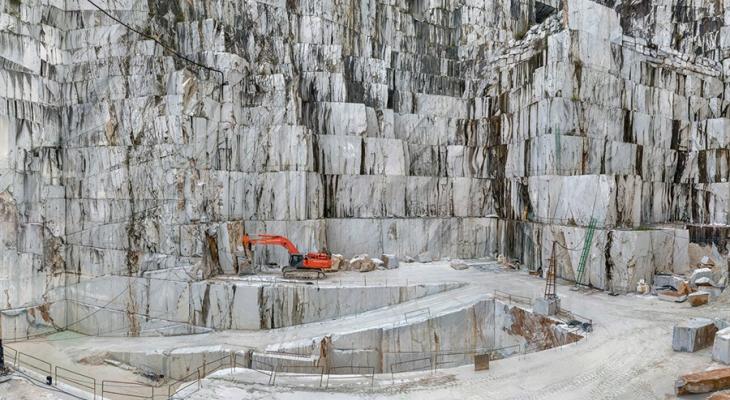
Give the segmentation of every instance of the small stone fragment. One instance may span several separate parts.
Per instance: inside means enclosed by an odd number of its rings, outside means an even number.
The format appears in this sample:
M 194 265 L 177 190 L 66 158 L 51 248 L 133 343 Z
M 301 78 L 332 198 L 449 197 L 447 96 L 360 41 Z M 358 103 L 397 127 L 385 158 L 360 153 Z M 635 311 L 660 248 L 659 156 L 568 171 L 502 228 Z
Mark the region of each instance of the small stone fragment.
M 367 254 L 365 254 L 355 257 L 350 260 L 350 266 L 351 270 L 355 271 L 364 272 L 369 272 L 375 269 L 377 265 L 373 261 Z
M 703 291 L 699 291 L 694 293 L 689 294 L 687 298 L 691 306 L 694 307 L 700 306 L 708 303 L 709 299 L 709 293 Z
M 694 282 L 696 286 L 716 286 L 712 279 L 707 277 L 700 277 Z
M 453 269 L 458 270 L 464 270 L 469 268 L 469 267 L 464 261 L 459 259 L 455 259 L 450 261 L 449 264 Z
M 677 282 L 676 287 L 677 293 L 680 295 L 689 295 L 692 291 L 689 285 L 686 281 L 682 280 L 681 280 Z
M 713 273 L 712 275 L 712 270 L 709 268 L 698 268 L 693 271 L 690 278 L 690 283 L 692 286 L 696 286 L 698 284 L 697 281 L 702 278 L 707 278 L 712 279 Z
M 338 254 L 332 254 L 331 256 L 332 262 L 332 266 L 329 271 L 333 271 L 346 270 L 345 265 L 347 262 L 342 255 Z

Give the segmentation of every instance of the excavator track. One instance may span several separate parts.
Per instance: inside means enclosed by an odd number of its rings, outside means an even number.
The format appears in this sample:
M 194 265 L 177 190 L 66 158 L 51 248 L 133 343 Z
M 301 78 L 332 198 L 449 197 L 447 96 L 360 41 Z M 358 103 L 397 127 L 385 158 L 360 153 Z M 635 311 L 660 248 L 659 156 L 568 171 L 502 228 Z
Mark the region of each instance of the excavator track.
M 318 269 L 309 268 L 305 268 L 283 267 L 282 272 L 283 278 L 288 279 L 292 279 L 309 281 L 322 279 L 326 277 L 326 274 L 322 270 Z

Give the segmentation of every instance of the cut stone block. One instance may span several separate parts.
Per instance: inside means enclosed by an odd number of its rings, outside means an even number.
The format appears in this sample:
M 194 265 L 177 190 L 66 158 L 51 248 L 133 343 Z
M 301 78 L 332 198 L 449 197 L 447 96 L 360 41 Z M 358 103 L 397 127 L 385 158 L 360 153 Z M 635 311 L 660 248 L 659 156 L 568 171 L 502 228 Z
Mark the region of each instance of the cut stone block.
M 453 269 L 458 270 L 463 270 L 468 269 L 468 265 L 462 260 L 456 259 L 458 260 L 451 260 L 449 264 Z
M 653 281 L 653 286 L 658 288 L 663 287 L 671 287 L 678 290 L 678 284 L 684 280 L 679 277 L 672 275 L 655 275 Z
M 681 294 L 677 292 L 670 290 L 663 290 L 665 291 L 661 291 L 657 292 L 657 296 L 658 296 L 660 300 L 662 300 L 674 302 L 683 302 L 687 299 L 687 295 Z
M 708 285 L 701 285 L 697 286 L 697 288 L 699 292 L 700 291 L 708 293 L 710 297 L 710 300 L 717 298 L 722 293 L 723 289 L 721 288 L 716 287 Z
M 397 256 L 393 254 L 384 254 L 382 255 L 382 259 L 384 262 L 384 268 L 389 269 L 395 269 L 399 267 L 399 261 Z
M 552 299 L 536 298 L 533 304 L 533 310 L 535 314 L 543 315 L 548 316 L 557 314 L 560 309 L 560 299 L 558 298 Z
M 697 280 L 703 278 L 713 279 L 711 278 L 713 277 L 712 270 L 709 268 L 698 268 L 692 272 L 690 279 L 690 283 L 693 285 L 697 285 L 698 284 Z
M 688 300 L 692 307 L 696 307 L 702 305 L 707 304 L 710 296 L 708 292 L 701 291 L 699 292 L 692 293 L 688 295 Z
M 707 393 L 730 388 L 730 368 L 723 368 L 713 370 L 687 374 L 682 376 L 676 381 L 675 388 L 677 395 L 683 395 Z
M 477 371 L 488 370 L 489 368 L 490 357 L 490 353 L 486 353 L 488 354 L 476 354 L 474 357 L 474 363 L 475 371 Z
M 713 343 L 715 334 L 717 332 L 717 328 L 712 320 L 705 318 L 692 318 L 685 322 L 674 326 L 673 333 L 673 339 L 672 346 L 674 351 L 693 352 L 700 350 L 709 346 Z
M 238 275 L 250 275 L 255 273 L 251 260 L 244 254 L 236 254 L 237 263 L 238 269 Z
M 730 328 L 726 328 L 716 332 L 712 352 L 712 359 L 726 364 L 730 364 Z
M 716 286 L 715 282 L 710 278 L 706 277 L 700 277 L 702 278 L 698 278 L 694 283 L 698 286 Z

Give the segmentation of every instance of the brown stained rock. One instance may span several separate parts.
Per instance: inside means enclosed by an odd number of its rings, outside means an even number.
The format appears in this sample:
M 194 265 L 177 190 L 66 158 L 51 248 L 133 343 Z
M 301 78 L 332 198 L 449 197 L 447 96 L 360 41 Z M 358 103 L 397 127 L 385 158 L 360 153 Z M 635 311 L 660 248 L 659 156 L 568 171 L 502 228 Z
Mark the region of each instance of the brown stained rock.
M 333 254 L 331 257 L 332 261 L 332 265 L 330 269 L 332 272 L 341 270 L 346 270 L 349 265 L 345 265 L 345 261 L 346 261 L 342 255 L 338 254 Z
M 701 291 L 693 293 L 691 293 L 688 297 L 688 301 L 692 307 L 695 307 L 703 305 L 708 303 L 709 299 L 709 293 Z
M 730 368 L 722 368 L 718 369 L 687 374 L 680 377 L 676 382 L 675 387 L 677 395 L 682 395 L 707 393 L 730 388 Z
M 715 393 L 710 396 L 709 396 L 707 400 L 730 400 L 730 394 L 728 393 L 721 393 L 717 392 L 719 393 Z
M 691 292 L 691 290 L 688 283 L 684 281 L 680 281 L 677 285 L 677 294 L 682 295 L 689 295 Z
M 368 255 L 364 254 L 350 260 L 349 264 L 351 270 L 355 271 L 364 272 L 368 272 L 372 271 L 376 268 L 376 264 Z
M 50 311 L 50 305 L 47 303 L 45 303 L 40 305 L 36 308 L 40 311 L 41 316 L 44 321 L 53 324 L 55 327 L 55 323 L 50 315 L 49 309 Z
M 684 302 L 687 298 L 687 294 L 680 294 L 677 292 L 670 290 L 665 290 L 663 291 L 657 291 L 657 295 L 660 300 L 675 302 Z
M 575 342 L 581 339 L 581 336 L 571 333 L 564 335 L 560 334 L 556 326 L 556 322 L 552 319 L 531 313 L 519 307 L 511 307 L 510 312 L 512 319 L 512 323 L 508 330 L 510 334 L 523 337 L 527 342 L 536 346 L 539 351 Z

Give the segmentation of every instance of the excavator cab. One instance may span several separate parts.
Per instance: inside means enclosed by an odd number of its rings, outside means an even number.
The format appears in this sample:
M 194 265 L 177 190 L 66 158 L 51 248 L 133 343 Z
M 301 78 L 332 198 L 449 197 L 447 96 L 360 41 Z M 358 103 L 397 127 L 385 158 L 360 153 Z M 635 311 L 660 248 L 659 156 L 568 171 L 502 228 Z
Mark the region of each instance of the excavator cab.
M 304 268 L 304 256 L 301 254 L 290 254 L 289 257 L 289 266 L 295 268 Z

